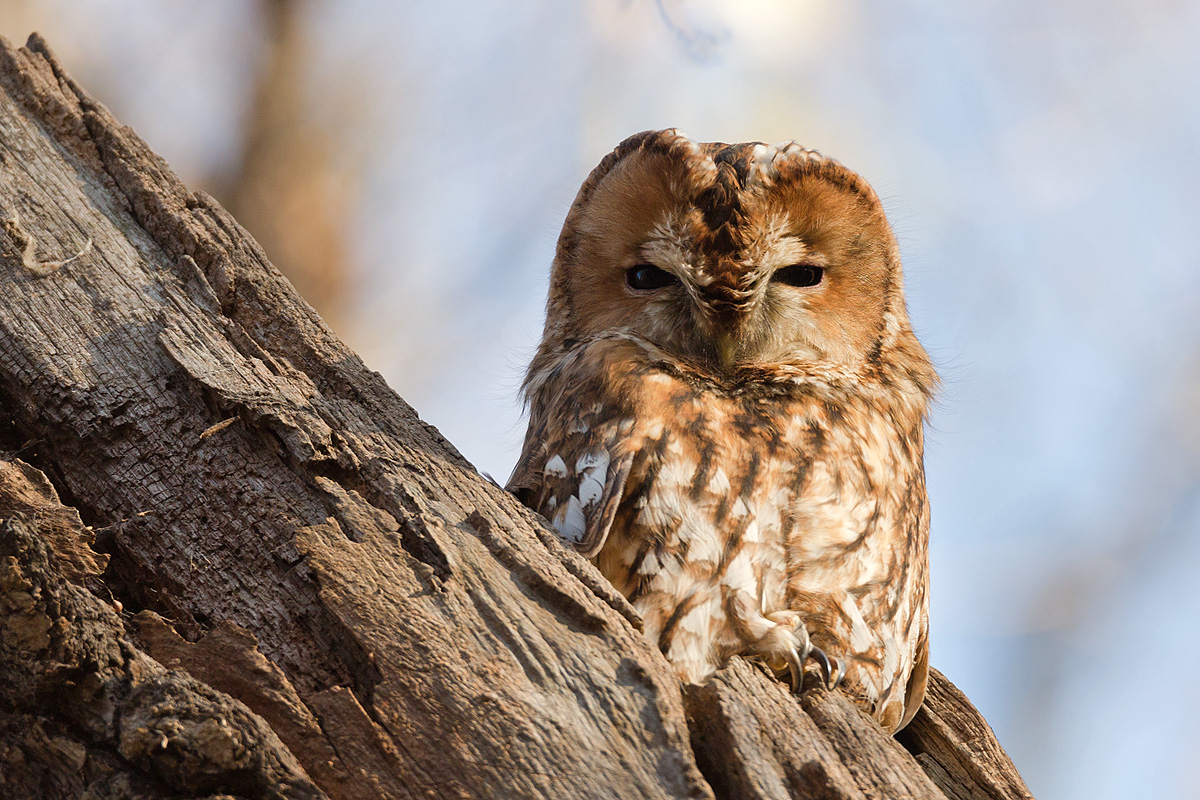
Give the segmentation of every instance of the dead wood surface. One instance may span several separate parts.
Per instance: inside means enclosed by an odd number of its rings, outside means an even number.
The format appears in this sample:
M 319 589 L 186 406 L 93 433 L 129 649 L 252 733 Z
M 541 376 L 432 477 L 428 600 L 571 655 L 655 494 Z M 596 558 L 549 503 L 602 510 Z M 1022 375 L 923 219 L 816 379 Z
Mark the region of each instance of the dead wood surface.
M 638 632 L 636 615 L 589 564 L 561 546 L 539 518 L 482 477 L 322 323 L 233 219 L 209 197 L 188 190 L 143 142 L 75 84 L 36 34 L 23 49 L 0 40 L 0 442 L 12 497 L 0 493 L 0 748 L 0 795 L 7 797 L 275 797 L 388 798 L 1029 797 L 983 719 L 943 677 L 933 672 L 927 704 L 898 744 L 837 693 L 809 692 L 799 701 L 755 667 L 737 658 L 708 685 L 683 691 L 660 653 Z

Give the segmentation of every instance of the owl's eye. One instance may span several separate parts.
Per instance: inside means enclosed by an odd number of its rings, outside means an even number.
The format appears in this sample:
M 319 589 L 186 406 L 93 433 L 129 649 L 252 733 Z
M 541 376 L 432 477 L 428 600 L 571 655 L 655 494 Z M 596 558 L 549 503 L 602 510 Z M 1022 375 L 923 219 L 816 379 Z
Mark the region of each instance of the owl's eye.
M 798 287 L 812 287 L 822 282 L 824 269 L 820 267 L 806 264 L 795 264 L 776 270 L 772 276 L 772 280 Z
M 626 270 L 625 275 L 626 284 L 632 289 L 641 291 L 654 290 L 677 284 L 680 282 L 676 276 L 664 270 L 649 264 L 640 264 Z

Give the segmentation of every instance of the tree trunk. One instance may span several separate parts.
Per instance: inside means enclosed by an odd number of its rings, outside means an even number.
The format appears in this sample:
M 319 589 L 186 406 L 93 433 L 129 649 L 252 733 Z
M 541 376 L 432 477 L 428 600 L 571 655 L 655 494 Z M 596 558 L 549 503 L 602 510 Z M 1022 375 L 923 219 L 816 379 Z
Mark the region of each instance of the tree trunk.
M 661 654 L 640 634 L 638 616 L 589 564 L 561 545 L 542 520 L 481 476 L 322 323 L 233 219 L 209 197 L 186 189 L 158 156 L 71 80 L 37 35 L 22 49 L 0 40 L 0 517 L 0 795 L 7 797 L 124 797 L 537 798 L 1030 797 L 984 721 L 948 681 L 934 671 L 926 706 L 897 741 L 841 696 L 814 688 L 798 699 L 756 666 L 736 658 L 706 686 L 683 689 Z

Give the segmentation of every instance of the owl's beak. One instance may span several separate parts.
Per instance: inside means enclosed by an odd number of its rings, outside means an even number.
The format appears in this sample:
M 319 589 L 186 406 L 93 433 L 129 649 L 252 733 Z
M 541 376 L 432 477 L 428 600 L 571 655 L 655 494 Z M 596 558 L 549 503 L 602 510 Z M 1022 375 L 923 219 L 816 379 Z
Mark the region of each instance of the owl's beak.
M 730 369 L 743 359 L 747 345 L 748 310 L 744 308 L 731 308 L 727 307 L 720 312 L 711 313 L 709 317 L 711 336 L 718 365 L 721 369 Z
M 722 368 L 728 368 L 733 365 L 740 351 L 739 339 L 733 331 L 721 331 L 716 336 L 717 352 L 719 363 Z
M 718 363 L 723 370 L 735 365 L 742 355 L 746 345 L 746 331 L 754 303 L 752 294 L 744 289 L 722 283 L 714 283 L 701 290 L 701 305 L 706 316 Z

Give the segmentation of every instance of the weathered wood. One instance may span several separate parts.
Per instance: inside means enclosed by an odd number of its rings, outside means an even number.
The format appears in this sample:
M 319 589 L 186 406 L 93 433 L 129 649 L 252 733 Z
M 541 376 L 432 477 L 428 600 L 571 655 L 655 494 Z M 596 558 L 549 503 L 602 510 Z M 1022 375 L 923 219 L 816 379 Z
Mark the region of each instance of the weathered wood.
M 689 688 L 688 699 L 694 746 L 701 766 L 719 796 L 737 800 L 764 800 L 789 797 L 807 800 L 860 800 L 866 797 L 830 742 L 782 684 L 772 680 L 737 657 L 705 686 Z M 872 722 L 878 738 L 889 738 Z M 849 703 L 838 694 L 833 702 Z
M 942 798 L 941 794 L 928 776 L 924 774 L 905 750 L 892 738 L 880 736 L 879 730 L 866 715 L 840 697 L 817 688 L 801 697 L 802 706 L 826 737 L 858 784 L 869 797 L 909 798 Z
M 991 728 L 962 692 L 939 672 L 931 669 L 925 702 L 908 727 L 897 734 L 897 740 L 907 748 L 946 795 L 954 800 L 1024 800 L 1033 798 L 1023 780 L 997 740 Z
M 7 797 L 122 797 L 135 790 L 143 797 L 176 797 L 180 791 L 202 795 L 222 790 L 250 798 L 324 798 L 268 725 L 243 705 L 183 672 L 167 670 L 132 645 L 117 611 L 66 578 L 81 563 L 99 561 L 87 545 L 87 533 L 25 464 L 0 461 L 0 492 L 9 514 L 0 523 L 0 676 L 0 795 Z M 49 535 L 37 520 L 49 517 L 55 532 Z
M 184 187 L 161 160 L 70 79 L 36 35 L 24 49 L 0 41 L 0 440 L 44 471 L 63 499 L 94 528 L 99 555 L 86 555 L 87 535 L 66 516 L 67 532 L 42 531 L 68 581 L 41 561 L 24 566 L 93 604 L 116 598 L 136 635 L 134 644 L 110 611 L 111 640 L 164 674 L 186 676 L 190 691 L 229 712 L 220 718 L 250 739 L 270 731 L 296 762 L 277 759 L 280 790 L 300 794 L 309 779 L 332 798 L 423 797 L 730 797 L 941 797 L 933 783 L 968 775 L 956 758 L 978 758 L 980 776 L 1012 769 L 999 747 L 968 749 L 954 734 L 984 724 L 969 706 L 945 706 L 944 728 L 928 728 L 916 761 L 839 695 L 808 694 L 802 703 L 739 659 L 708 685 L 683 693 L 664 657 L 639 634 L 637 616 L 589 564 L 562 546 L 541 520 L 482 477 L 329 331 L 219 204 Z M 49 727 L 22 752 L 62 750 L 89 769 L 136 782 L 164 779 L 108 740 L 75 739 Z M 36 707 L 0 694 L 0 741 Z M 195 750 L 201 732 L 184 726 L 171 747 Z

